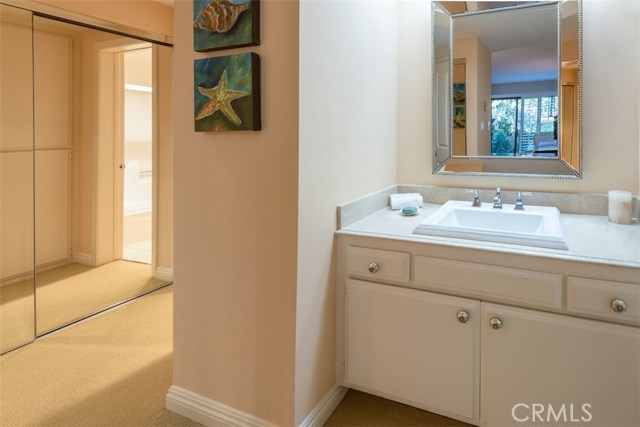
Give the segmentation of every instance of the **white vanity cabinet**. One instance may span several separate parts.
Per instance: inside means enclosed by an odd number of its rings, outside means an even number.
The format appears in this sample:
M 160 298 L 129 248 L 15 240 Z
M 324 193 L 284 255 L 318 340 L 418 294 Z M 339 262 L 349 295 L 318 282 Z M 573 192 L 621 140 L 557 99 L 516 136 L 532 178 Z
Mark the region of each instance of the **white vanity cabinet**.
M 345 380 L 347 386 L 382 395 L 410 404 L 471 421 L 478 419 L 479 407 L 479 360 L 480 301 L 364 281 L 348 279 L 346 286 L 346 353 Z
M 472 249 L 461 249 L 410 241 L 338 233 L 337 383 L 482 426 L 547 425 L 639 426 L 640 419 L 640 269 Z
M 510 427 L 517 424 L 532 425 L 587 425 L 612 427 L 617 426 L 638 426 L 640 419 L 640 335 L 637 327 L 621 325 L 495 304 L 482 303 L 481 348 L 482 407 L 481 412 L 482 425 Z

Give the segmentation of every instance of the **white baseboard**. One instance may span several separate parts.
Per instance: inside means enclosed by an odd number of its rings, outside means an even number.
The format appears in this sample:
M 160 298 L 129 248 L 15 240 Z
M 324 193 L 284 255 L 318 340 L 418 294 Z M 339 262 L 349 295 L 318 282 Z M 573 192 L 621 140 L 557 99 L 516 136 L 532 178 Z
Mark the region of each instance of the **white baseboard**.
M 91 266 L 95 266 L 92 254 L 82 253 L 76 253 L 74 252 L 72 256 L 72 260 L 77 263 L 83 265 Z
M 153 279 L 154 278 L 166 281 L 172 281 L 173 279 L 173 272 L 172 268 L 161 267 L 157 267 L 153 275 Z
M 172 385 L 167 393 L 166 402 L 166 409 L 210 427 L 217 426 L 240 427 L 276 427 L 275 425 L 267 421 L 202 396 L 185 389 Z
M 349 388 L 334 385 L 329 391 L 310 413 L 306 417 L 298 427 L 322 427 L 343 399 Z

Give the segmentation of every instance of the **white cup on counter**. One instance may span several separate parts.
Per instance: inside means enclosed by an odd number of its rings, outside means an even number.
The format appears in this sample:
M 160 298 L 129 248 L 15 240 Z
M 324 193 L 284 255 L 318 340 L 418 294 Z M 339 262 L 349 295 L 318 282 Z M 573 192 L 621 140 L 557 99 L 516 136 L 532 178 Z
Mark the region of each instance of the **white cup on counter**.
M 631 224 L 632 210 L 632 195 L 629 191 L 613 190 L 608 191 L 608 217 L 610 222 L 618 224 Z

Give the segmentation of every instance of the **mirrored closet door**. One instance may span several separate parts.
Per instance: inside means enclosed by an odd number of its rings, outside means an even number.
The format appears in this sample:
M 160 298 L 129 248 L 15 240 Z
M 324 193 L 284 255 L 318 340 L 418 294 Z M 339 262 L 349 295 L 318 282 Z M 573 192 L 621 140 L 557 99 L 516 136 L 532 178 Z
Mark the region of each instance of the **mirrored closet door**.
M 32 44 L 32 12 L 0 4 L 0 221 L 0 352 L 11 350 L 32 341 L 35 337 L 34 296 L 34 150 L 33 127 Z
M 29 26 L 11 25 L 7 31 L 23 31 L 25 49 L 15 45 L 16 35 L 6 37 L 3 19 L 2 128 L 2 302 L 2 353 L 37 337 L 165 285 L 170 280 L 171 252 L 171 190 L 169 185 L 159 186 L 158 182 L 170 182 L 171 150 L 170 84 L 171 48 L 117 34 L 42 16 L 25 12 L 24 20 Z M 13 55 L 4 46 L 11 37 L 13 49 L 21 49 Z M 11 338 L 20 329 L 28 330 L 21 339 Z M 5 103 L 11 102 L 11 117 L 5 114 Z M 7 302 L 21 300 L 19 310 Z M 11 71 L 5 73 L 4 65 L 13 62 Z M 15 93 L 5 97 L 5 86 Z M 25 114 L 18 114 L 16 106 L 23 108 Z M 4 61 L 5 51 L 13 61 Z

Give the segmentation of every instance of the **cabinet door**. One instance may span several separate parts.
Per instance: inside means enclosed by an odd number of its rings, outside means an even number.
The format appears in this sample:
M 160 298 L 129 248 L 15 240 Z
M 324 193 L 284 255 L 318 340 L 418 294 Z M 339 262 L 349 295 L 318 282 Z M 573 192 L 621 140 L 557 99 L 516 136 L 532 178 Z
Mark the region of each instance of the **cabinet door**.
M 479 311 L 480 305 L 478 301 L 442 295 L 429 292 L 348 279 L 346 303 L 346 380 L 348 386 L 454 417 L 472 421 L 478 421 L 479 365 Z M 459 310 L 468 313 L 468 320 L 464 323 L 458 320 Z
M 549 425 L 640 426 L 640 332 L 639 328 L 503 306 L 483 303 L 482 314 L 481 372 L 482 382 L 482 426 Z

